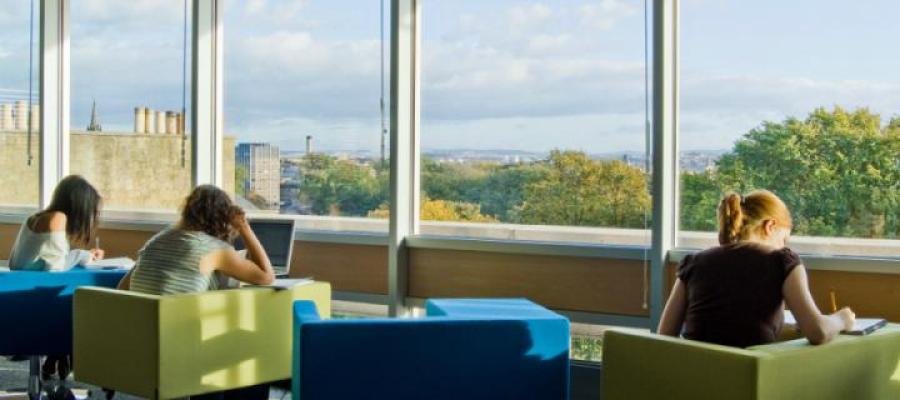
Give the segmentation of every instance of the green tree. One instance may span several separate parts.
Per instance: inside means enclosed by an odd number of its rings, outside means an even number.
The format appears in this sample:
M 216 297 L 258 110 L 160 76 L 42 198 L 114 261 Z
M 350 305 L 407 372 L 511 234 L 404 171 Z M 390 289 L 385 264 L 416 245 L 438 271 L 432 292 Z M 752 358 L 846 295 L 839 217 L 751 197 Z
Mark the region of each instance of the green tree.
M 478 164 L 439 163 L 427 158 L 422 158 L 421 177 L 422 190 L 427 197 L 437 199 L 460 202 L 477 202 L 484 187 L 484 183 L 491 171 L 491 167 Z
M 584 152 L 553 150 L 548 161 L 546 176 L 541 180 L 528 186 L 525 191 L 524 201 L 519 213 L 521 223 L 536 224 L 597 226 L 632 228 L 641 228 L 645 226 L 645 219 L 650 206 L 650 199 L 646 177 L 642 171 L 619 161 L 605 161 L 591 160 Z
M 321 215 L 363 216 L 386 200 L 387 191 L 384 187 L 386 179 L 378 174 L 375 169 L 370 166 L 349 160 L 340 160 L 330 156 L 321 154 L 313 154 L 306 157 L 301 164 L 301 172 L 302 184 L 300 190 L 300 197 L 302 201 L 310 205 L 314 214 Z
M 496 216 L 500 221 L 518 223 L 518 211 L 524 201 L 526 188 L 540 181 L 546 177 L 548 170 L 546 165 L 535 163 L 500 166 L 487 176 L 475 202 L 479 203 L 484 214 Z
M 815 110 L 804 120 L 788 118 L 779 123 L 767 122 L 745 134 L 735 145 L 731 152 L 723 156 L 717 163 L 717 171 L 710 177 L 721 192 L 732 190 L 744 192 L 758 188 L 772 190 L 788 204 L 794 217 L 795 233 L 824 236 L 874 237 L 900 238 L 900 222 L 897 217 L 900 207 L 900 162 L 900 121 L 893 119 L 882 128 L 880 117 L 864 108 L 849 112 L 836 106 L 832 111 L 821 108 Z M 689 214 L 683 217 L 689 228 L 708 229 L 710 218 L 714 221 L 715 207 L 708 207 L 710 187 L 708 182 L 691 181 L 685 188 L 682 208 Z
M 238 196 L 243 197 L 247 196 L 245 184 L 248 179 L 249 181 L 249 173 L 247 169 L 244 165 L 235 165 L 235 194 Z
M 715 175 L 711 172 L 696 173 L 690 172 L 684 172 L 681 176 L 681 192 L 680 207 L 681 217 L 680 228 L 684 230 L 707 231 L 717 231 L 717 223 L 715 211 L 720 200 L 723 195 L 715 179 Z

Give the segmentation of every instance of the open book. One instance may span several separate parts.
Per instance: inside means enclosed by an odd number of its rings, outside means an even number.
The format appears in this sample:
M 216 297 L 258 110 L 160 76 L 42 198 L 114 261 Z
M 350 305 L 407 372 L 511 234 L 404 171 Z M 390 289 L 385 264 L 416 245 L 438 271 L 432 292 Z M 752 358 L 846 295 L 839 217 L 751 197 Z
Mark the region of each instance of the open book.
M 250 287 L 259 287 L 272 288 L 276 290 L 282 290 L 289 289 L 295 286 L 310 284 L 316 282 L 311 278 L 278 278 L 270 285 L 247 285 Z
M 853 330 L 847 331 L 841 332 L 849 335 L 866 335 L 870 334 L 879 329 L 887 325 L 887 321 L 884 319 L 879 319 L 864 318 L 860 319 L 856 319 Z
M 887 325 L 887 321 L 884 319 L 874 318 L 860 318 L 855 320 L 854 329 L 847 331 L 842 331 L 841 334 L 854 335 L 867 335 Z M 785 309 L 784 316 L 784 328 L 795 328 L 799 332 L 799 327 L 793 314 L 789 311 Z
M 136 263 L 135 260 L 128 257 L 118 257 L 114 258 L 107 258 L 100 260 L 94 260 L 83 264 L 84 268 L 91 270 L 108 269 L 124 269 L 129 270 L 133 268 Z

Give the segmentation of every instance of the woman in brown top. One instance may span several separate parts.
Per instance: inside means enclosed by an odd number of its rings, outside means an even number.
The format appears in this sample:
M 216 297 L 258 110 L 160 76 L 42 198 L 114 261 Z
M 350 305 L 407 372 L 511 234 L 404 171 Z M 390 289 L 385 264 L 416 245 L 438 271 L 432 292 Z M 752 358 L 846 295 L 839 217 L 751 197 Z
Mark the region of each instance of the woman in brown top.
M 687 257 L 679 265 L 676 281 L 663 313 L 658 329 L 661 334 L 726 345 L 744 347 L 773 342 L 781 332 L 785 303 L 791 309 L 801 331 L 813 345 L 826 343 L 843 330 L 853 329 L 855 314 L 846 307 L 831 315 L 823 315 L 816 306 L 808 289 L 807 274 L 798 255 L 786 246 L 792 226 L 790 214 L 785 204 L 770 191 L 758 190 L 744 197 L 733 193 L 726 196 L 719 205 L 718 213 L 720 245 Z

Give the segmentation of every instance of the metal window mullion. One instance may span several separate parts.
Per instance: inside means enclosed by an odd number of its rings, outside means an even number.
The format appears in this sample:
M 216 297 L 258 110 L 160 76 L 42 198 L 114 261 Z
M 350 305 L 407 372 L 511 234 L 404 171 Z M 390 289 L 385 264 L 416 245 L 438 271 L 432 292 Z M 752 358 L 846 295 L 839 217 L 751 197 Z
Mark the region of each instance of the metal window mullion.
M 668 252 L 675 246 L 675 232 L 677 228 L 677 147 L 676 143 L 677 131 L 677 72 L 677 17 L 678 1 L 666 0 L 654 0 L 652 26 L 653 50 L 652 64 L 653 74 L 652 106 L 653 176 L 653 211 L 650 283 L 650 311 L 651 329 L 656 329 L 665 304 L 663 296 Z
M 40 140 L 39 205 L 42 209 L 49 204 L 55 186 L 69 171 L 69 111 L 70 98 L 69 73 L 69 0 L 41 0 L 40 4 L 39 67 Z
M 205 184 L 223 185 L 222 168 L 223 150 L 222 89 L 222 71 L 223 67 L 222 56 L 223 27 L 222 18 L 223 6 L 221 0 L 193 0 L 192 20 L 191 111 L 192 182 L 194 186 Z
M 404 315 L 407 311 L 405 302 L 408 288 L 408 251 L 406 243 L 407 238 L 417 233 L 419 216 L 419 119 L 420 13 L 418 0 L 391 0 L 391 83 L 390 98 L 391 114 L 390 122 L 391 190 L 388 267 L 389 311 L 391 316 Z

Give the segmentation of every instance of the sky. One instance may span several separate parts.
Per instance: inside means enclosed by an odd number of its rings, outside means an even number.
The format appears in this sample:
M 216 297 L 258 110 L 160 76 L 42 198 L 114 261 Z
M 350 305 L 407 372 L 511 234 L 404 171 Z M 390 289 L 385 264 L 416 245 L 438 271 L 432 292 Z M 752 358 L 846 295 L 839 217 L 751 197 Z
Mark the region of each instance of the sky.
M 422 146 L 426 149 L 509 149 L 542 152 L 557 148 L 597 153 L 645 150 L 645 12 L 643 0 L 424 0 L 422 20 Z M 887 0 L 838 1 L 834 0 L 681 0 L 681 145 L 684 150 L 727 149 L 744 133 L 764 122 L 804 116 L 818 106 L 868 107 L 886 118 L 900 114 L 900 55 L 894 49 L 900 26 L 895 23 L 900 3 Z M 376 153 L 379 145 L 381 84 L 379 0 L 228 0 L 225 11 L 225 131 L 243 141 L 271 142 L 285 149 L 302 150 L 306 135 L 313 135 L 317 150 L 366 150 Z M 184 0 L 72 0 L 72 125 L 79 130 L 88 124 L 91 101 L 96 99 L 105 130 L 131 130 L 134 106 L 142 105 L 161 110 L 181 110 L 185 77 L 183 73 Z M 0 20 L 0 101 L 27 94 L 29 9 L 26 1 L 4 0 Z

